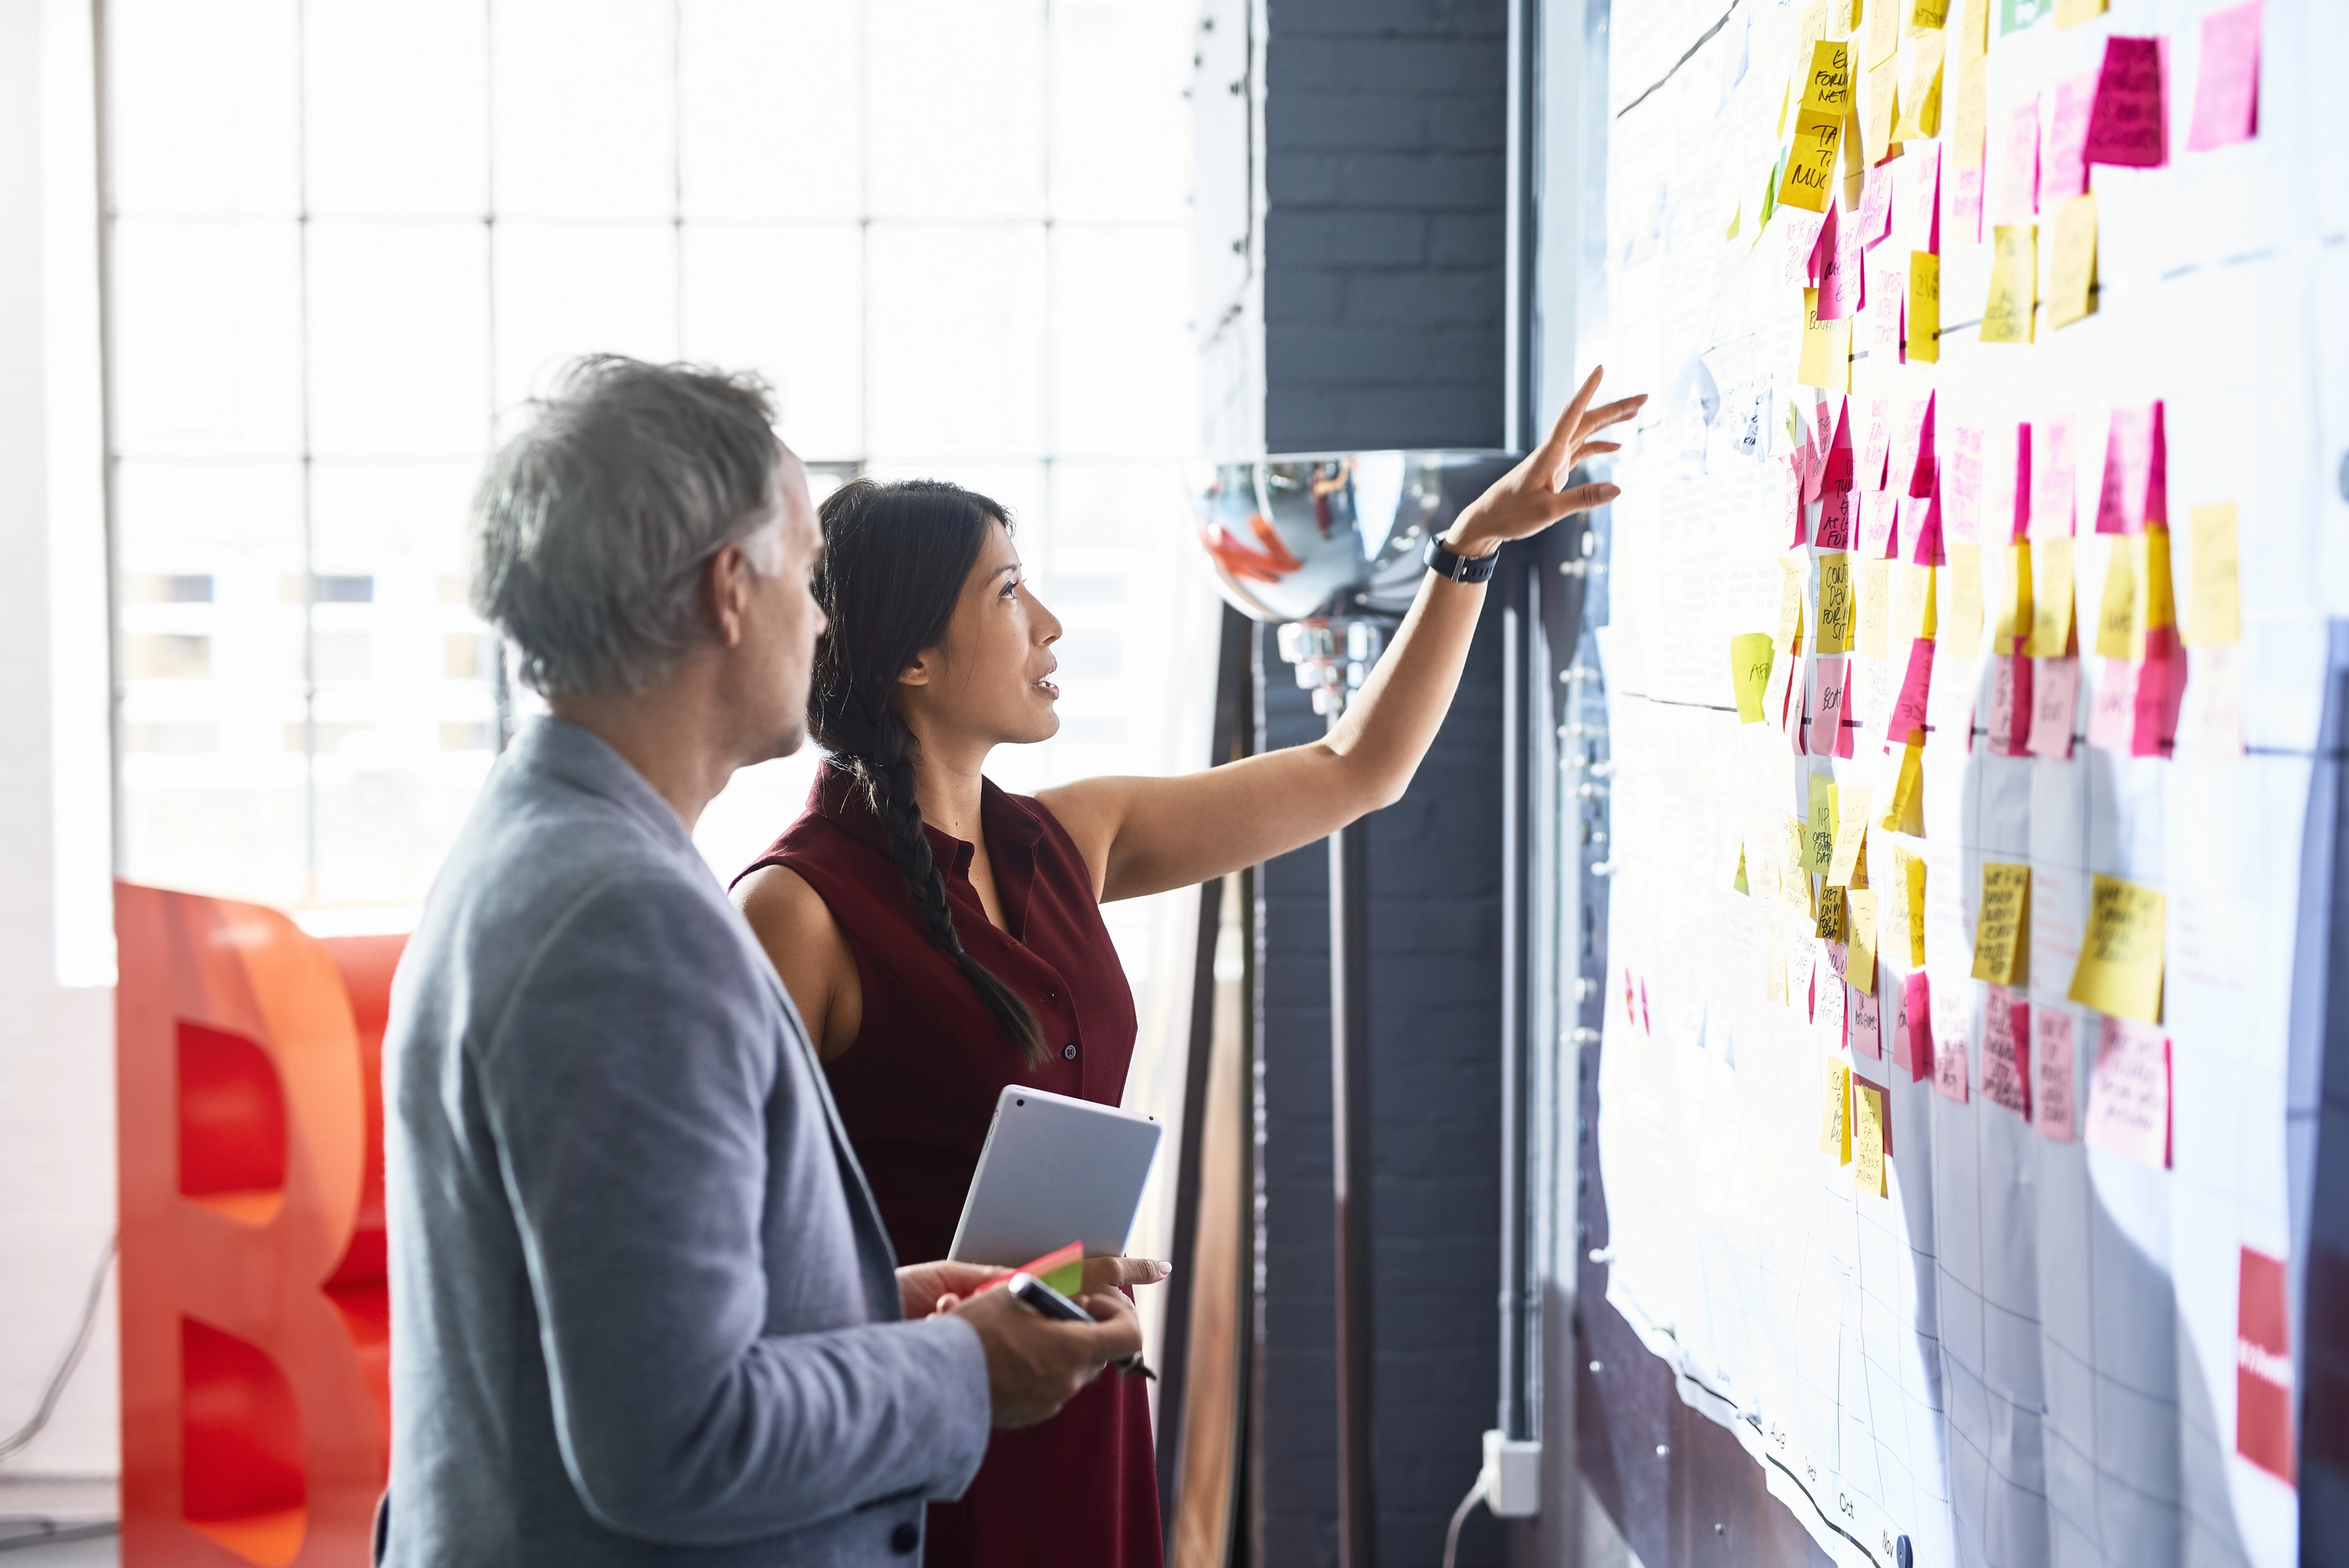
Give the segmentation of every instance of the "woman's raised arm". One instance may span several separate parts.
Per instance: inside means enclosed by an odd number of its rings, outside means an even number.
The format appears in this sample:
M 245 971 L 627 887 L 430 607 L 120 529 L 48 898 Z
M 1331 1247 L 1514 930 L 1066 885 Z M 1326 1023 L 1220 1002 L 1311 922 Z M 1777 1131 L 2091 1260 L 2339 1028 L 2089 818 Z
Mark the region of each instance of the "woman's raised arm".
M 1172 779 L 1101 776 L 1053 788 L 1040 795 L 1083 852 L 1102 901 L 1139 896 L 1206 879 L 1308 844 L 1402 796 L 1453 701 L 1485 593 L 1484 584 L 1463 584 L 1429 573 L 1389 649 L 1327 738 Z M 1565 516 L 1608 502 L 1619 492 L 1611 483 L 1557 488 L 1577 462 L 1618 449 L 1592 436 L 1638 411 L 1644 395 L 1591 408 L 1601 373 L 1594 369 L 1541 446 L 1462 512 L 1444 538 L 1448 547 L 1464 556 L 1488 556 L 1507 541 L 1533 535 Z

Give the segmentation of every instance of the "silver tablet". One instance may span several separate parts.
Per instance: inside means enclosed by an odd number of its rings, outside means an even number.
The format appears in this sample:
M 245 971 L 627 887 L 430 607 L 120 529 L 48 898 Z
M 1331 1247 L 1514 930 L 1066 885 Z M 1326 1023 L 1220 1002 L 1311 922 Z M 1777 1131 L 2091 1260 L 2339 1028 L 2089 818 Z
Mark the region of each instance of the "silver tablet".
M 1014 1268 L 1073 1241 L 1081 1242 L 1086 1256 L 1117 1255 L 1126 1244 L 1163 1131 L 1155 1121 L 1140 1114 L 1012 1085 L 1002 1089 L 948 1256 L 955 1261 Z

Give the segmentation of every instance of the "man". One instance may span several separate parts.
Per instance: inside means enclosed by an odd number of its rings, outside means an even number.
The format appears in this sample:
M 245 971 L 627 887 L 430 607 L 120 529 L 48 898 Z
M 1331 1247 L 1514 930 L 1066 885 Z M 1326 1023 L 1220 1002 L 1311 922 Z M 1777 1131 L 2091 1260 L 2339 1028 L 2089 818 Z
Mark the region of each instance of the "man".
M 697 815 L 737 770 L 800 745 L 812 647 L 824 622 L 808 590 L 822 539 L 801 464 L 775 440 L 764 390 L 752 379 L 607 358 L 579 363 L 527 430 L 493 460 L 475 503 L 476 607 L 518 650 L 523 675 L 551 704 L 500 762 L 435 888 L 396 981 L 385 1056 L 392 1306 L 393 1461 L 379 1547 L 392 1564 L 853 1564 L 913 1562 L 926 1501 L 957 1496 L 979 1465 L 989 1428 L 1040 1421 L 1141 1338 L 1131 1307 L 1113 1291 L 1086 1296 L 1099 1324 L 1053 1324 L 1001 1291 L 969 1295 L 988 1272 L 947 1263 L 894 1271 L 894 1256 L 797 1014 L 767 960 L 690 842 Z

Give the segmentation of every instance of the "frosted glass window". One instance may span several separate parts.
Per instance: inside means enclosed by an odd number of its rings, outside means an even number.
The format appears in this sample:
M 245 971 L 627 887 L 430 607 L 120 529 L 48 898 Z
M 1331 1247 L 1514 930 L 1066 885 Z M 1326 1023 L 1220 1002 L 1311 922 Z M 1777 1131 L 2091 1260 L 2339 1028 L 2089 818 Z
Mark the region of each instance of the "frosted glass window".
M 1046 210 L 1044 8 L 1041 0 L 886 0 L 867 6 L 868 196 L 872 214 L 881 217 L 1041 218 Z
M 1155 220 L 1187 225 L 1192 115 L 1187 95 L 1192 72 L 1192 34 L 1198 19 L 1195 9 L 1154 0 L 1055 0 L 1051 15 L 1050 204 L 1054 217 L 1064 220 Z
M 1041 224 L 963 227 L 874 223 L 868 232 L 868 438 L 874 453 L 892 458 L 928 453 L 943 456 L 1002 456 L 1045 451 L 1045 232 Z
M 861 25 L 857 7 L 836 0 L 681 0 L 679 24 L 679 100 L 682 208 L 688 218 L 774 219 L 854 219 L 862 215 Z
M 105 7 L 110 122 L 109 183 L 114 201 L 122 211 L 150 213 L 259 214 L 292 217 L 300 207 L 298 29 L 295 0 L 240 0 L 233 4 L 197 4 L 188 0 L 110 0 Z
M 150 221 L 125 217 L 115 225 L 113 292 L 117 439 L 124 451 L 145 453 L 297 455 L 302 446 L 299 232 L 293 223 Z
M 481 217 L 489 209 L 486 94 L 487 13 L 481 0 L 405 0 L 394 6 L 374 0 L 308 0 L 303 16 L 306 81 L 305 161 L 309 209 L 319 213 Z
M 322 455 L 479 455 L 488 440 L 492 402 L 489 369 L 488 239 L 481 223 L 320 222 L 309 224 L 309 387 L 312 449 Z
M 131 458 L 118 466 L 116 525 L 118 565 L 123 571 L 214 574 L 213 602 L 229 603 L 247 565 L 258 557 L 267 576 L 299 568 L 303 525 L 302 472 L 297 462 L 160 462 Z
M 501 215 L 601 219 L 672 216 L 676 204 L 675 121 L 671 6 L 667 0 L 498 0 L 491 8 L 493 201 Z
M 316 569 L 321 574 L 377 573 L 377 603 L 394 596 L 395 578 L 384 574 L 387 567 L 398 567 L 418 574 L 414 596 L 439 605 L 440 576 L 468 570 L 466 525 L 472 493 L 480 476 L 481 462 L 353 463 L 321 460 L 314 465 L 311 479 L 312 546 Z M 398 597 L 411 592 L 403 586 Z
M 776 389 L 780 432 L 804 460 L 856 460 L 864 453 L 864 230 L 854 224 L 749 227 L 688 224 L 683 238 L 684 355 L 694 361 L 761 370 Z
M 1061 453 L 1089 456 L 1181 452 L 1189 449 L 1190 425 L 1198 403 L 1196 361 L 1190 332 L 1190 237 L 1187 227 L 1170 225 L 1100 226 L 1060 224 L 1050 234 L 1055 329 L 1052 337 L 1054 448 Z
M 585 353 L 616 353 L 660 362 L 677 357 L 677 235 L 670 224 L 600 225 L 513 223 L 498 224 L 493 262 L 499 407 L 504 410 L 532 394 L 546 391 L 559 366 Z

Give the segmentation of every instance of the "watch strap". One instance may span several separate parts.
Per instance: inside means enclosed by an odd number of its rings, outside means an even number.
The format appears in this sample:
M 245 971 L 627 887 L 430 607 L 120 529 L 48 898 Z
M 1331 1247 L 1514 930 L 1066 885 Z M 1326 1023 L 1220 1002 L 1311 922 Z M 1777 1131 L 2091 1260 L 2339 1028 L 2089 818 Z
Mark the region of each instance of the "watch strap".
M 1437 536 L 1430 536 L 1423 550 L 1423 561 L 1429 569 L 1453 581 L 1464 584 L 1482 584 L 1489 581 L 1495 574 L 1498 560 L 1498 553 L 1482 556 L 1463 556 L 1447 548 Z

